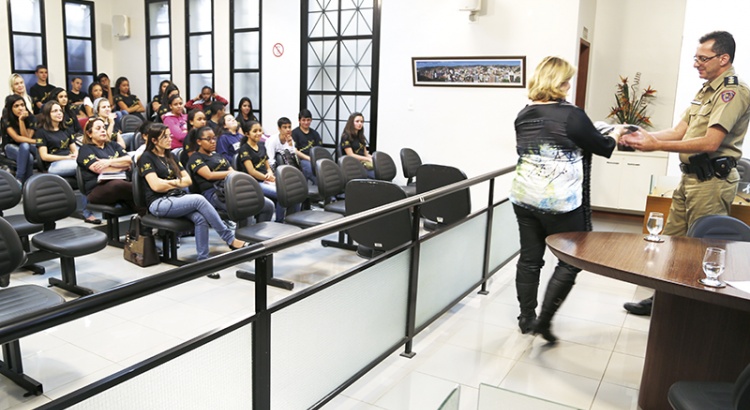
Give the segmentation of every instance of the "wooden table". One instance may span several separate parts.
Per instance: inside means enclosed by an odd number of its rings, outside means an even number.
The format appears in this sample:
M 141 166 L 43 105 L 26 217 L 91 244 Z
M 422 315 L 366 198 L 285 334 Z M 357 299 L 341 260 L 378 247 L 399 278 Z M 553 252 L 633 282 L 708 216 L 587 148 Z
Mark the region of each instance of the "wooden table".
M 704 276 L 702 269 L 702 259 L 706 246 L 717 246 L 727 250 L 726 268 L 721 280 L 750 280 L 750 243 L 681 237 L 662 236 L 664 243 L 647 243 L 640 234 L 601 232 L 571 232 L 549 236 L 546 243 L 559 259 L 587 271 L 655 289 L 655 296 L 650 325 L 646 355 L 639 393 L 639 405 L 643 410 L 670 409 L 667 399 L 668 388 L 677 380 L 734 381 L 750 360 L 750 294 L 728 286 L 722 289 L 707 288 L 697 281 Z

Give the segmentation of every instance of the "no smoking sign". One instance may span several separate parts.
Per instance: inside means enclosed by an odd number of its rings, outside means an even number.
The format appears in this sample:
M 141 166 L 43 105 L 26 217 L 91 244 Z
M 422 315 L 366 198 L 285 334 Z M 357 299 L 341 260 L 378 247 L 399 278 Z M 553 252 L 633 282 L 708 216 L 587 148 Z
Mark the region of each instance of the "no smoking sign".
M 274 56 L 277 57 L 281 57 L 284 53 L 284 46 L 280 43 L 275 43 L 272 48 Z

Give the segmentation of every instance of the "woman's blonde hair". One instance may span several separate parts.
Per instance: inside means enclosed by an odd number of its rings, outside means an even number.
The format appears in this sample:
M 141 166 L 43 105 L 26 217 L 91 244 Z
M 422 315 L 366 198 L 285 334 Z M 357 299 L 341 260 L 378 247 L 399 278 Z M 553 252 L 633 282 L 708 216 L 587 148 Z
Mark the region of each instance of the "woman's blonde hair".
M 550 56 L 543 59 L 536 68 L 532 77 L 529 81 L 529 89 L 528 96 L 531 101 L 550 101 L 564 99 L 568 91 L 561 88 L 563 84 L 571 80 L 575 72 L 575 68 L 572 65 L 562 58 Z

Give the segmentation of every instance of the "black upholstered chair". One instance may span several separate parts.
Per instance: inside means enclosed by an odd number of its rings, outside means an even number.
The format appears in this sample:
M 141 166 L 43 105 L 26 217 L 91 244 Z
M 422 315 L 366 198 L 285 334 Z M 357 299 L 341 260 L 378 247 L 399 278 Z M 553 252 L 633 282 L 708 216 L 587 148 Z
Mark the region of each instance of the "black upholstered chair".
M 421 208 L 422 215 L 425 219 L 424 224 L 425 229 L 432 230 L 444 227 L 463 219 L 471 213 L 470 193 L 468 188 L 456 192 L 425 203 Z M 419 167 L 417 173 L 417 193 L 422 194 L 435 189 L 468 179 L 460 169 L 447 166 L 426 164 Z
M 123 248 L 125 244 L 120 240 L 119 217 L 134 214 L 136 212 L 124 204 L 111 205 L 95 204 L 88 202 L 87 207 L 90 211 L 101 213 L 103 218 L 107 221 L 106 232 L 108 239 L 108 244 L 116 247 Z M 85 189 L 85 185 L 83 179 L 83 172 L 79 165 L 76 169 L 76 178 L 81 194 L 85 196 L 89 193 Z
M 273 222 L 261 222 L 251 225 L 242 226 L 245 220 L 260 213 L 264 206 L 265 200 L 262 189 L 253 176 L 239 172 L 234 172 L 227 176 L 225 184 L 226 205 L 229 218 L 237 223 L 238 227 L 235 231 L 235 237 L 246 242 L 255 243 L 278 237 L 297 233 L 301 231 L 301 227 Z M 293 289 L 294 283 L 287 281 L 273 278 L 272 274 L 273 270 L 272 255 L 269 254 L 267 283 L 272 286 L 280 287 L 289 290 Z M 247 271 L 237 270 L 236 277 L 255 281 L 255 274 Z
M 422 165 L 422 161 L 419 155 L 413 150 L 409 148 L 402 148 L 400 152 L 400 156 L 403 174 L 407 180 L 407 184 L 405 190 L 409 196 L 416 194 L 416 185 L 415 180 L 418 168 Z
M 120 121 L 120 128 L 123 133 L 133 133 L 138 130 L 142 123 L 143 123 L 143 119 L 138 115 L 125 115 Z
M 737 241 L 750 241 L 750 227 L 742 221 L 734 217 L 723 215 L 706 215 L 695 220 L 688 230 L 687 237 L 708 238 Z
M 740 175 L 740 182 L 750 182 L 750 159 L 746 158 L 740 158 L 737 163 L 737 168 Z
M 397 167 L 391 156 L 384 152 L 379 151 L 372 154 L 372 161 L 375 175 L 375 179 L 390 182 L 397 176 Z M 409 196 L 412 196 L 416 194 L 416 186 L 401 186 L 402 190 Z
M 338 163 L 343 175 L 344 175 L 345 183 L 355 179 L 364 179 L 368 178 L 367 172 L 361 162 L 355 158 L 350 156 L 343 156 L 338 159 Z
M 177 235 L 181 232 L 187 232 L 194 229 L 194 225 L 191 220 L 184 218 L 160 218 L 149 213 L 141 217 L 141 224 L 146 227 L 162 231 L 162 262 L 177 266 L 181 266 L 188 263 L 188 262 L 177 259 Z M 137 165 L 134 165 L 132 178 L 134 194 L 134 201 L 136 205 L 146 207 L 145 190 L 146 180 L 141 176 Z
M 312 170 L 313 175 L 317 175 L 317 170 L 315 165 L 319 159 L 327 158 L 328 159 L 333 160 L 333 156 L 329 150 L 321 146 L 315 146 L 310 149 L 310 159 Z
M 339 166 L 332 160 L 327 158 L 323 158 L 316 161 L 314 169 L 317 169 L 317 175 L 319 193 L 324 199 L 324 204 L 323 209 L 328 212 L 346 215 L 346 202 L 343 198 L 346 186 L 346 180 Z M 322 240 L 323 246 L 330 246 L 350 250 L 356 250 L 357 248 L 345 231 L 340 231 L 338 241 Z
M 277 167 L 275 172 L 277 191 L 277 198 L 280 204 L 286 208 L 302 203 L 308 198 L 308 186 L 306 178 L 300 170 L 295 167 L 288 165 L 282 165 Z M 318 210 L 304 210 L 285 216 L 285 223 L 305 228 L 311 227 L 338 219 L 344 217 L 340 214 Z
M 678 381 L 671 386 L 668 392 L 668 401 L 674 410 L 702 410 L 706 409 L 717 410 L 739 410 L 750 409 L 750 363 L 734 382 Z
M 27 180 L 23 188 L 23 200 L 24 214 L 30 222 L 44 225 L 44 231 L 33 236 L 30 242 L 38 249 L 60 258 L 62 280 L 55 278 L 49 278 L 49 284 L 83 296 L 94 292 L 90 289 L 77 285 L 75 265 L 75 257 L 82 256 L 96 252 L 104 248 L 107 243 L 107 235 L 100 231 L 80 226 L 75 226 L 55 229 L 55 221 L 71 216 L 75 212 L 77 204 L 74 192 L 65 180 L 57 175 L 47 174 L 37 174 Z
M 411 240 L 411 218 L 409 210 L 405 210 L 381 217 L 349 229 L 349 234 L 359 245 L 358 254 L 362 256 L 371 257 L 383 252 L 393 249 Z M 346 186 L 346 214 L 351 215 L 387 204 L 407 198 L 406 193 L 398 186 L 391 182 L 365 179 L 359 179 L 348 182 Z
M 21 241 L 23 249 L 26 253 L 30 252 L 30 247 L 29 236 L 35 233 L 42 231 L 43 225 L 30 223 L 23 214 L 9 215 L 5 216 L 2 212 L 14 207 L 21 201 L 22 195 L 22 188 L 11 174 L 0 169 L 0 216 L 4 217 L 9 224 L 14 228 Z M 42 274 L 46 271 L 43 266 L 30 264 L 23 267 L 30 270 L 37 274 Z M 4 287 L 9 284 L 0 276 L 0 287 Z
M 63 297 L 48 288 L 35 285 L 21 285 L 0 290 L 0 323 L 9 322 L 27 314 L 64 303 Z M 7 342 L 2 345 L 3 359 L 0 363 L 0 373 L 24 389 L 31 395 L 42 395 L 43 387 L 41 383 L 24 374 L 19 339 Z M 26 260 L 26 254 L 14 228 L 4 219 L 0 217 L 0 278 L 6 278 Z

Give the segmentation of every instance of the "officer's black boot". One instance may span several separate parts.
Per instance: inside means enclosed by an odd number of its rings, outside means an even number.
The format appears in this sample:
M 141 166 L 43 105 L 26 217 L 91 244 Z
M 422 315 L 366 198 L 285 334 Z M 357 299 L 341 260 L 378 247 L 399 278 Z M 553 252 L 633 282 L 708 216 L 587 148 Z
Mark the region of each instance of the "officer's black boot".
M 552 317 L 565 299 L 572 288 L 574 280 L 569 278 L 570 273 L 565 267 L 557 266 L 555 271 L 547 287 L 542 305 L 542 309 L 539 316 L 532 325 L 533 334 L 540 334 L 548 342 L 553 343 L 557 341 L 557 337 L 551 333 L 550 327 Z M 563 278 L 568 280 L 560 279 Z
M 537 306 L 537 299 L 538 283 L 522 283 L 516 282 L 517 296 L 519 303 L 521 312 L 518 319 L 519 328 L 524 335 L 532 331 L 531 325 L 537 316 L 535 310 Z

